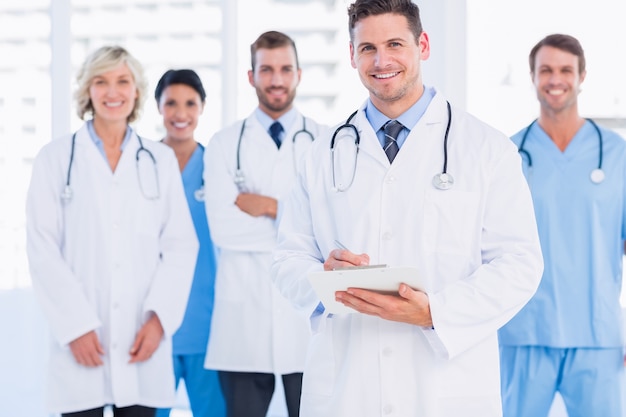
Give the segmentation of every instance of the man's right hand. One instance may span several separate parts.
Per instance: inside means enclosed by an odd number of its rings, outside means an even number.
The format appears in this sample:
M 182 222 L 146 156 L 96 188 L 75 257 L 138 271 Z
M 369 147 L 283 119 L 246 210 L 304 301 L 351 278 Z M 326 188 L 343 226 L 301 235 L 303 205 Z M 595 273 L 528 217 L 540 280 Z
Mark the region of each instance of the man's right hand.
M 275 219 L 277 214 L 277 200 L 273 198 L 261 195 L 249 193 L 240 193 L 235 201 L 235 205 L 242 211 L 254 217 L 266 216 Z
M 369 265 L 370 262 L 369 255 L 363 254 L 357 255 L 345 249 L 333 249 L 324 263 L 324 271 L 331 271 L 338 268 L 356 266 L 364 266 Z
M 97 336 L 95 331 L 91 331 L 68 343 L 76 362 L 87 367 L 97 367 L 103 365 L 101 357 L 105 352 Z

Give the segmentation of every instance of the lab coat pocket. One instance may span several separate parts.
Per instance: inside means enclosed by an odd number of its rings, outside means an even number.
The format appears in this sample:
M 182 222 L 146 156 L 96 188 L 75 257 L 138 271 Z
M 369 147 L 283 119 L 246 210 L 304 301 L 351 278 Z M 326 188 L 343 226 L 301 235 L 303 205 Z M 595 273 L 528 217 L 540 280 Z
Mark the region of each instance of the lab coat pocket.
M 439 373 L 438 386 L 440 415 L 451 416 L 476 417 L 496 417 L 501 416 L 499 358 L 497 338 L 492 336 L 451 360 L 443 363 Z
M 480 241 L 481 228 L 480 213 L 480 198 L 478 193 L 452 189 L 447 191 L 435 190 L 430 190 L 425 193 L 424 210 L 424 235 L 429 241 L 425 244 L 436 253 L 467 254 L 473 250 L 473 246 Z
M 310 394 L 320 396 L 331 396 L 334 389 L 335 373 L 336 368 L 332 334 L 333 320 L 330 318 L 325 318 L 326 324 L 323 332 L 314 333 L 310 343 L 306 360 L 302 390 L 303 394 Z

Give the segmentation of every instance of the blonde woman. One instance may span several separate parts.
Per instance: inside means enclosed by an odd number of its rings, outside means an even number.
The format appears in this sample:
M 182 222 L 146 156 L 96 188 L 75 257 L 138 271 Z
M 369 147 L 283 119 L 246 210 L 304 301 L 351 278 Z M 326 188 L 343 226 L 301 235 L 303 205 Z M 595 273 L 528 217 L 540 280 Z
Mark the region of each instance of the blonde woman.
M 137 119 L 146 93 L 146 83 L 140 63 L 120 46 L 104 46 L 88 56 L 77 75 L 76 105 L 79 117 L 92 116 L 78 131 L 47 144 L 36 158 L 27 199 L 27 249 L 33 285 L 49 322 L 51 333 L 48 382 L 48 405 L 51 412 L 80 417 L 102 416 L 105 407 L 111 404 L 115 417 L 154 417 L 156 407 L 170 406 L 174 400 L 171 343 L 165 342 L 181 324 L 190 287 L 198 249 L 198 244 L 184 194 L 176 157 L 167 146 L 139 137 L 129 124 Z

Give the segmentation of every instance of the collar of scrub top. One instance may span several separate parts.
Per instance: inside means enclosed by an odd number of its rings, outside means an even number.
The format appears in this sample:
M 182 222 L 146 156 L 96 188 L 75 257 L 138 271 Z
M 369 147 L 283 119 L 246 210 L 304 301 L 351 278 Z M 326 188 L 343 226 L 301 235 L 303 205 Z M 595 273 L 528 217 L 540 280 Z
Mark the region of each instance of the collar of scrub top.
M 269 133 L 269 129 L 272 124 L 277 121 L 281 123 L 283 130 L 280 136 L 281 143 L 283 142 L 287 131 L 288 132 L 295 122 L 297 117 L 297 113 L 296 109 L 292 107 L 291 109 L 276 120 L 273 119 L 258 107 L 255 110 L 255 115 L 257 119 L 265 131 Z
M 395 120 L 401 123 L 404 127 L 400 132 L 397 139 L 398 147 L 401 148 L 409 133 L 422 117 L 426 111 L 436 93 L 435 88 L 430 88 L 425 86 L 423 94 L 417 102 Z M 365 110 L 365 114 L 367 119 L 376 133 L 381 146 L 384 147 L 385 140 L 385 136 L 382 128 L 390 119 L 378 110 L 368 98 Z
M 107 159 L 106 154 L 104 148 L 104 144 L 101 138 L 97 134 L 93 125 L 93 120 L 87 121 L 87 126 L 90 138 L 96 146 L 99 151 L 104 158 Z M 127 126 L 125 136 L 122 142 L 120 148 L 122 152 L 128 143 L 132 133 L 132 128 L 129 126 Z

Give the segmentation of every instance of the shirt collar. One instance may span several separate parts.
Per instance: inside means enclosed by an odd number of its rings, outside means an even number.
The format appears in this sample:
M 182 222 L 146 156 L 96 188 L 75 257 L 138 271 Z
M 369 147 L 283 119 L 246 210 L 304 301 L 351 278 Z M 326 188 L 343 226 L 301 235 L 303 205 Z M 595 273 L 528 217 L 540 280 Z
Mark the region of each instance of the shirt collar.
M 396 119 L 406 128 L 411 131 L 416 124 L 417 124 L 426 111 L 436 93 L 434 88 L 424 86 L 424 92 L 420 98 L 420 99 Z M 369 98 L 368 98 L 365 110 L 366 116 L 375 132 L 378 132 L 389 119 L 390 118 L 386 116 L 375 107 Z
M 87 126 L 90 138 L 96 146 L 100 151 L 100 152 L 104 153 L 104 145 L 102 140 L 97 134 L 93 125 L 93 119 L 87 121 Z M 128 142 L 129 142 L 132 131 L 131 127 L 127 125 L 125 136 L 119 149 L 123 151 Z
M 273 119 L 258 107 L 255 110 L 255 115 L 257 119 L 265 131 L 269 131 L 269 127 L 276 121 L 279 121 L 283 127 L 284 132 L 288 132 L 292 126 L 295 122 L 297 117 L 297 112 L 294 106 L 291 109 L 276 120 Z

